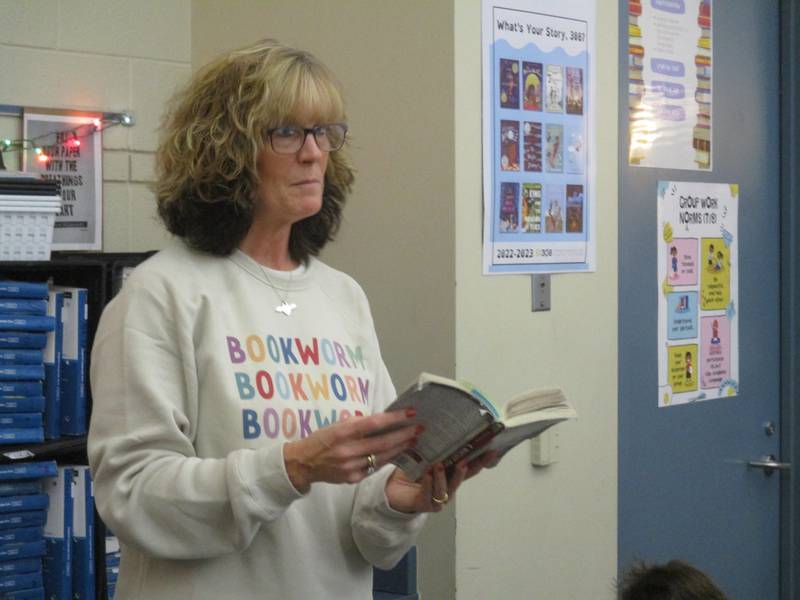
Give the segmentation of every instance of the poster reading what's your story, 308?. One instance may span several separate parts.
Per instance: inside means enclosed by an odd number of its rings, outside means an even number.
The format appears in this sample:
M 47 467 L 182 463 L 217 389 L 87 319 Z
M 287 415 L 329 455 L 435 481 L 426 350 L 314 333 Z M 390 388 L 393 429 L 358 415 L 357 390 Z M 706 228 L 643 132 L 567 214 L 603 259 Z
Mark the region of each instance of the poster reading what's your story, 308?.
M 738 248 L 738 217 L 739 189 L 737 184 L 660 181 L 658 188 L 658 339 L 659 407 L 663 407 L 737 395 L 739 387 Z
M 594 137 L 592 133 L 594 108 L 593 75 L 594 3 L 586 0 L 545 0 L 533 4 L 516 0 L 485 0 L 483 4 L 483 169 L 484 175 L 483 274 L 541 273 L 595 271 Z

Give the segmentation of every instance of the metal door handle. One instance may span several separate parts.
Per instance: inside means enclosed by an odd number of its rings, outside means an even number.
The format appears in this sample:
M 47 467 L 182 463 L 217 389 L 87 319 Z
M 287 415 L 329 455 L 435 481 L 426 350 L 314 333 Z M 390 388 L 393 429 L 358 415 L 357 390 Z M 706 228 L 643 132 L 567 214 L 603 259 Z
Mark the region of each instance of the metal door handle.
M 774 455 L 767 455 L 769 456 L 764 456 L 759 460 L 748 461 L 748 466 L 758 468 L 762 468 L 767 476 L 771 475 L 776 470 L 789 470 L 791 466 L 791 463 L 778 461 Z

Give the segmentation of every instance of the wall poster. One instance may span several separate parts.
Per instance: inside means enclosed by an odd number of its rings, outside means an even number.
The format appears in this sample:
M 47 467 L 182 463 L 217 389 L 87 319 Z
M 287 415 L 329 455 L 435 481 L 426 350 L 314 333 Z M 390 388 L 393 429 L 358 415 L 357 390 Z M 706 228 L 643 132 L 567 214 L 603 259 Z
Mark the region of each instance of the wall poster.
M 483 91 L 483 274 L 595 271 L 595 265 L 594 126 L 594 2 L 587 0 L 549 0 L 533 3 L 516 0 L 484 0 L 482 7 Z
M 739 195 L 738 185 L 660 181 L 658 189 L 658 337 L 659 407 L 663 407 L 737 395 L 739 386 L 738 295 L 738 211 Z
M 95 125 L 102 114 L 75 113 L 71 111 L 40 111 L 33 109 L 23 112 L 23 137 L 33 143 L 23 154 L 23 170 L 40 173 L 44 179 L 59 181 L 61 185 L 62 209 L 55 219 L 52 250 L 100 250 L 102 246 L 102 134 L 100 128 Z M 35 154 L 34 147 L 40 150 Z
M 712 171 L 712 0 L 628 0 L 629 114 L 629 164 L 636 166 Z

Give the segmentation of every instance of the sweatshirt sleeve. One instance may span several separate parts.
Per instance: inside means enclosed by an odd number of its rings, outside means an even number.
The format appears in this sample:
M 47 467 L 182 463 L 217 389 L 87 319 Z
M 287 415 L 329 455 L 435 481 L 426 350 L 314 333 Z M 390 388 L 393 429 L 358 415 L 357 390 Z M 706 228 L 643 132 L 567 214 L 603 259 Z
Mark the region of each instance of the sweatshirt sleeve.
M 175 300 L 129 280 L 124 291 L 108 305 L 101 318 L 92 352 L 91 373 L 93 408 L 87 449 L 94 479 L 97 508 L 106 525 L 127 543 L 160 558 L 191 559 L 215 557 L 248 547 L 262 523 L 278 519 L 301 494 L 294 489 L 286 473 L 280 444 L 256 450 L 240 449 L 222 458 L 198 458 L 193 443 L 197 419 L 197 376 L 191 325 L 180 320 L 189 318 L 169 305 Z
M 427 515 L 402 513 L 391 508 L 385 493 L 386 483 L 396 468 L 392 465 L 386 465 L 376 473 L 359 483 L 355 496 L 351 522 L 354 539 L 360 551 L 367 561 L 381 569 L 390 569 L 402 558 L 414 543 L 426 520 Z M 376 387 L 380 392 L 381 403 L 379 411 L 395 399 L 396 394 L 385 366 L 381 360 L 381 370 Z

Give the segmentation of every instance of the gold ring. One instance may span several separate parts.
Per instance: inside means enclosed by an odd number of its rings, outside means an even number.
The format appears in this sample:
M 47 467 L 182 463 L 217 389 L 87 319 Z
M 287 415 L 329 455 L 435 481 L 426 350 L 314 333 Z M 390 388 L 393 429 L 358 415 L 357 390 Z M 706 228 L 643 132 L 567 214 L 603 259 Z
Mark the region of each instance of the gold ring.
M 449 496 L 448 492 L 445 491 L 443 496 L 442 498 L 438 498 L 434 496 L 431 498 L 433 502 L 437 504 L 442 505 L 446 504 L 449 500 Z
M 375 454 L 372 453 L 366 456 L 367 464 L 367 475 L 370 475 L 374 473 L 376 469 L 377 461 Z

